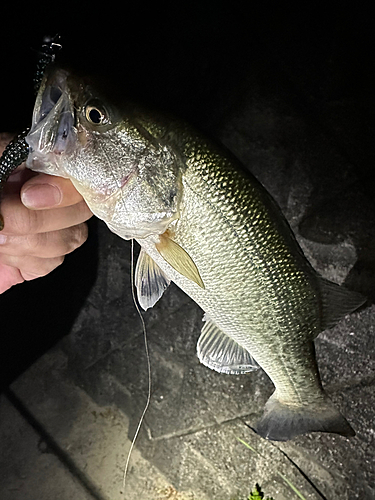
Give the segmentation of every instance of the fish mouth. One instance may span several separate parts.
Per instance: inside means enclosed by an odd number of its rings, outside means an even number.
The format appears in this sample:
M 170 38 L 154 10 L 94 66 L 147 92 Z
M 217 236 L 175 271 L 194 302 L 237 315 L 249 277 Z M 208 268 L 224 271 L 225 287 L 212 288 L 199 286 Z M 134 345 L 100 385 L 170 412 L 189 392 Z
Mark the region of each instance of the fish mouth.
M 75 126 L 75 115 L 73 101 L 70 96 L 67 83 L 68 73 L 63 70 L 56 70 L 51 75 L 47 76 L 41 92 L 38 94 L 34 108 L 31 128 L 26 140 L 35 159 L 39 158 L 44 162 L 50 163 L 56 157 L 73 150 L 77 143 L 77 132 Z

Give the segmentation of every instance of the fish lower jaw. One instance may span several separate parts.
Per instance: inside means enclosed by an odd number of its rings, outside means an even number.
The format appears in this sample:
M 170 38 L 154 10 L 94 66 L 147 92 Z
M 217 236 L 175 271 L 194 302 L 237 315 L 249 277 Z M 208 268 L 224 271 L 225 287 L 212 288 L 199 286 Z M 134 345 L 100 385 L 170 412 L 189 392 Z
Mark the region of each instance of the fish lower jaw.
M 31 170 L 36 172 L 68 178 L 67 174 L 65 172 L 61 167 L 58 160 L 60 154 L 56 154 L 52 152 L 50 152 L 47 154 L 35 152 L 32 151 L 26 161 L 27 168 Z

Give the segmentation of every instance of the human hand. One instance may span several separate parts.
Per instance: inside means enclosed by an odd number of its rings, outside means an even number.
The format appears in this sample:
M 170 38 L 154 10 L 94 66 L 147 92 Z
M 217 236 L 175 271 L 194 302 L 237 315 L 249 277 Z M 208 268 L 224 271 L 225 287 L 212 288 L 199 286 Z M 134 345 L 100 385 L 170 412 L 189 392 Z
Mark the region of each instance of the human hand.
M 4 228 L 0 233 L 0 293 L 4 292 L 13 285 L 34 279 L 48 274 L 63 262 L 64 256 L 79 247 L 86 241 L 88 232 L 85 222 L 93 215 L 81 196 L 68 179 L 44 174 L 36 174 L 25 168 L 24 163 L 12 173 L 4 187 L 1 198 L 1 210 L 4 220 Z M 11 138 L 10 134 L 0 134 L 0 155 Z

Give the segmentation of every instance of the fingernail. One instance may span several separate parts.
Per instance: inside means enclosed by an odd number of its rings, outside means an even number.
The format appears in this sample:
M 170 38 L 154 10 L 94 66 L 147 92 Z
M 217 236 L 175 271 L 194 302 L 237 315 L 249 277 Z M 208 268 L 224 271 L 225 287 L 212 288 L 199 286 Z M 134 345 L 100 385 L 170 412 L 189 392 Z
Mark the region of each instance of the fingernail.
M 47 184 L 39 184 L 35 185 L 32 185 L 22 192 L 21 198 L 22 202 L 26 207 L 31 208 L 37 209 L 44 208 L 50 208 L 60 204 L 62 197 L 61 191 L 57 187 L 53 185 Z

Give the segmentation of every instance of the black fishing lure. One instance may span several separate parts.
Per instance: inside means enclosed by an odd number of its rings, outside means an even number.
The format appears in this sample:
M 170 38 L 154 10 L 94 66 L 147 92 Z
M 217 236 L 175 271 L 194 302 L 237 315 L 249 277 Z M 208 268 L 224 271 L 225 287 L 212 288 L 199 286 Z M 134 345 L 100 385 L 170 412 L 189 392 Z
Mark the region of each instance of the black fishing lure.
M 39 93 L 38 92 L 47 66 L 53 62 L 56 54 L 62 47 L 60 43 L 60 36 L 56 35 L 55 37 L 44 37 L 43 44 L 39 53 L 39 58 L 37 63 L 33 81 L 35 94 Z
M 29 147 L 25 139 L 30 129 L 28 128 L 14 138 L 6 147 L 0 159 L 0 196 L 4 185 L 12 171 L 16 169 L 19 165 L 27 159 L 29 152 Z M 53 62 L 56 54 L 62 48 L 59 42 L 60 38 L 58 35 L 52 38 L 45 37 L 40 51 L 34 78 L 34 88 L 36 94 L 40 87 L 47 66 Z M 0 212 L 0 232 L 4 227 L 4 221 Z

